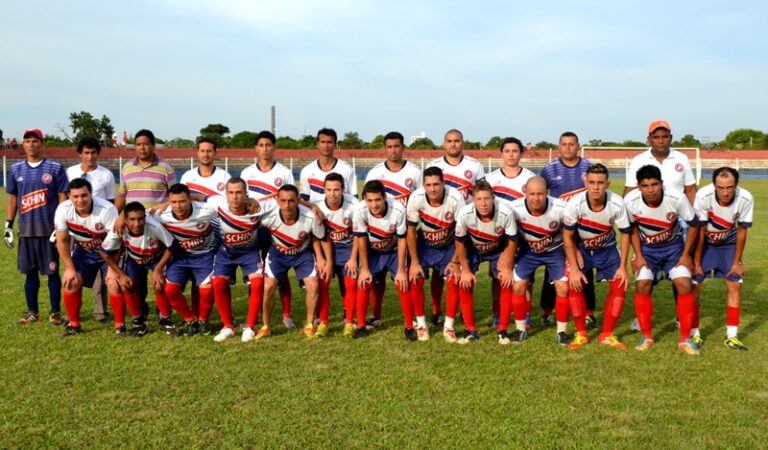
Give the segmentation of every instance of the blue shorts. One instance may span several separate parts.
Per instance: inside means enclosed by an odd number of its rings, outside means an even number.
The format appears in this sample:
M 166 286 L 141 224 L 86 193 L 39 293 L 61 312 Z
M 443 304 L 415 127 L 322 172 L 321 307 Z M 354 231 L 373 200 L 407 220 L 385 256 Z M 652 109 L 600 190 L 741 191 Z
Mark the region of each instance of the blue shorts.
M 579 250 L 584 260 L 584 266 L 582 270 L 585 272 L 592 269 L 597 269 L 597 281 L 608 281 L 613 280 L 617 271 L 620 266 L 620 254 L 618 250 L 615 246 L 591 251 L 579 246 Z
M 694 281 L 698 283 L 703 282 L 705 277 L 710 278 L 723 278 L 728 281 L 739 282 L 743 279 L 735 274 L 728 275 L 733 263 L 736 249 L 736 245 L 728 245 L 714 246 L 705 244 L 702 256 L 701 264 L 704 274 L 694 277 Z
M 419 264 L 423 267 L 426 276 L 431 268 L 439 270 L 440 275 L 445 276 L 446 269 L 453 257 L 455 249 L 455 246 L 449 245 L 442 247 L 434 247 L 426 245 L 425 241 L 419 240 L 417 244 L 417 249 L 419 257 Z
M 478 270 L 479 266 L 482 262 L 489 262 L 490 275 L 494 278 L 498 278 L 498 263 L 501 252 L 495 252 L 488 254 L 484 254 L 474 251 L 474 247 L 468 247 L 468 260 L 471 272 L 475 274 Z
M 333 245 L 333 252 L 334 264 L 338 266 L 344 266 L 351 257 L 352 249 L 352 243 L 346 245 Z
M 170 261 L 166 269 L 166 280 L 171 283 L 177 284 L 181 286 L 183 291 L 187 281 L 191 279 L 194 285 L 198 286 L 210 283 L 210 279 L 213 269 L 213 254 L 196 255 L 194 256 L 186 254 L 177 254 Z
M 308 248 L 296 255 L 290 256 L 281 253 L 273 247 L 269 251 L 264 266 L 264 272 L 266 277 L 281 279 L 287 279 L 287 273 L 292 268 L 296 271 L 296 277 L 300 280 L 317 275 L 314 253 Z
M 371 273 L 374 278 L 378 275 L 387 273 L 388 271 L 391 275 L 393 279 L 397 273 L 398 265 L 398 256 L 396 251 L 383 253 L 369 250 L 368 257 L 369 268 Z
M 641 251 L 643 256 L 647 263 L 648 269 L 655 274 L 660 271 L 668 273 L 676 266 L 683 253 L 684 245 L 683 240 L 679 239 L 666 245 L 656 246 L 641 246 Z
M 556 250 L 540 254 L 534 253 L 526 249 L 518 253 L 514 270 L 516 279 L 521 280 L 531 280 L 536 269 L 542 265 L 546 266 L 551 281 L 557 281 L 565 277 L 565 255 L 562 246 Z
M 19 237 L 19 242 L 17 266 L 20 273 L 25 274 L 30 274 L 36 272 L 46 275 L 58 274 L 59 262 L 59 255 L 55 244 L 51 243 L 48 237 Z
M 214 256 L 213 267 L 213 276 L 227 276 L 231 281 L 235 279 L 237 267 L 241 267 L 244 281 L 248 280 L 248 275 L 256 273 L 259 274 L 263 272 L 263 264 L 260 254 L 258 250 L 252 250 L 240 252 L 227 250 L 222 245 Z
M 101 271 L 102 279 L 105 279 L 107 270 L 107 266 L 105 262 L 101 257 L 98 252 L 91 252 L 83 250 L 76 244 L 72 252 L 72 258 L 75 269 L 83 278 L 83 286 L 85 287 L 92 288 L 97 274 Z

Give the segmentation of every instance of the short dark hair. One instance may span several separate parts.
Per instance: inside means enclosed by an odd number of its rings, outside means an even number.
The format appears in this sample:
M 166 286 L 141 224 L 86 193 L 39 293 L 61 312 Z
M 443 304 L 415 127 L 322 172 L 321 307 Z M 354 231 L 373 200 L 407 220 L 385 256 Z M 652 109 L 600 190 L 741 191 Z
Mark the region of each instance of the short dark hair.
M 608 179 L 609 177 L 609 172 L 606 166 L 600 163 L 596 163 L 588 167 L 586 173 L 589 174 L 604 174 Z
M 140 212 L 145 215 L 146 213 L 145 208 L 141 203 L 136 201 L 132 201 L 126 205 L 123 211 L 124 216 L 127 217 L 129 213 L 134 212 Z
M 565 131 L 567 132 L 562 133 L 560 137 L 561 140 L 564 137 L 572 137 L 576 139 L 577 143 L 579 142 L 579 139 L 575 132 L 569 131 Z
M 227 181 L 226 185 L 235 184 L 241 184 L 243 188 L 246 193 L 248 192 L 248 188 L 247 183 L 243 178 L 239 177 L 232 177 Z
M 436 166 L 431 166 L 426 168 L 423 172 L 423 178 L 425 178 L 429 176 L 438 176 L 442 182 L 443 180 L 444 182 L 444 178 L 442 169 Z
M 522 153 L 526 150 L 522 143 L 518 138 L 512 137 L 506 137 L 501 143 L 500 147 L 500 151 L 503 151 L 503 148 L 508 144 L 516 144 L 520 150 L 521 154 Z
M 176 183 L 170 187 L 168 191 L 169 195 L 172 194 L 186 194 L 188 197 L 191 196 L 191 192 L 187 185 L 185 184 L 180 183 Z
M 455 133 L 459 134 L 460 137 L 463 142 L 464 138 L 463 134 L 460 130 L 453 128 L 449 130 L 444 134 L 444 139 L 446 139 L 449 134 Z
M 216 142 L 212 139 L 208 137 L 204 136 L 202 136 L 197 139 L 196 146 L 198 150 L 201 143 L 205 143 L 212 144 L 213 146 L 214 152 L 217 151 L 218 147 Z
M 492 187 L 488 182 L 484 180 L 479 180 L 475 185 L 473 189 L 473 193 L 476 193 L 480 191 L 487 191 L 491 193 L 491 195 L 495 195 Z
M 713 173 L 712 179 L 714 184 L 717 178 L 727 173 L 732 175 L 735 179 L 737 186 L 739 182 L 739 173 L 737 170 L 727 166 L 723 166 L 716 169 Z
M 389 131 L 384 137 L 384 141 L 396 139 L 400 141 L 401 145 L 404 144 L 404 137 L 400 132 L 394 131 Z
M 262 139 L 269 139 L 272 143 L 274 146 L 276 143 L 276 139 L 275 135 L 271 132 L 267 130 L 263 130 L 257 134 L 255 140 L 254 145 L 258 144 L 258 141 Z
M 337 142 L 338 138 L 337 134 L 335 130 L 331 128 L 321 128 L 317 133 L 316 137 L 316 141 L 318 141 L 320 136 L 323 135 L 332 137 L 335 144 Z
M 642 180 L 649 179 L 655 179 L 661 181 L 662 179 L 661 172 L 659 168 L 653 165 L 645 165 L 638 170 L 636 174 L 636 179 L 639 184 Z
M 147 137 L 152 145 L 156 145 L 156 141 L 155 136 L 153 132 L 147 129 L 141 129 L 136 133 L 134 137 L 134 141 L 140 137 L 145 136 L 143 137 Z
M 76 149 L 78 154 L 82 153 L 83 149 L 86 148 L 95 149 L 97 153 L 100 153 L 101 147 L 100 143 L 96 138 L 89 136 L 85 136 L 79 140 Z
M 339 174 L 335 172 L 332 172 L 327 175 L 324 180 L 324 184 L 330 181 L 335 181 L 341 183 L 342 191 L 345 187 L 345 182 L 343 177 Z
M 278 189 L 278 193 L 283 192 L 291 192 L 297 195 L 298 197 L 299 193 L 298 189 L 295 185 L 291 184 L 285 184 Z
M 363 189 L 362 193 L 363 199 L 366 194 L 370 193 L 374 194 L 379 193 L 386 198 L 386 192 L 385 188 L 383 184 L 380 180 L 370 180 L 365 183 Z
M 86 187 L 89 192 L 92 192 L 92 186 L 90 182 L 84 178 L 78 177 L 69 182 L 68 188 L 68 192 L 74 189 L 78 189 Z

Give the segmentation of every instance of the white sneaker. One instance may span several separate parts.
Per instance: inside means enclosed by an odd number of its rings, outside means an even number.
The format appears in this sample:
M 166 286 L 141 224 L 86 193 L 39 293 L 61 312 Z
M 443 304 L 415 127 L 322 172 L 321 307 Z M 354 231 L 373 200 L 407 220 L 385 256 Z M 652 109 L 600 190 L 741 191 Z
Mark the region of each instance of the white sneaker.
M 635 318 L 632 323 L 630 327 L 630 330 L 633 331 L 641 331 L 639 324 L 639 322 L 637 318 Z
M 443 336 L 446 342 L 450 343 L 454 343 L 457 342 L 457 338 L 455 332 L 452 328 L 444 328 L 443 331 Z
M 283 318 L 283 323 L 287 330 L 292 330 L 296 328 L 296 326 L 294 322 L 291 317 L 287 316 Z
M 241 337 L 241 341 L 244 342 L 249 342 L 253 340 L 255 336 L 255 333 L 251 327 L 248 327 L 243 330 Z
M 223 342 L 228 339 L 236 336 L 236 333 L 234 329 L 227 327 L 225 327 L 220 330 L 220 332 L 212 339 L 216 342 Z
M 431 338 L 430 337 L 428 330 L 426 327 L 419 327 L 415 330 L 417 331 L 418 340 L 421 341 L 427 341 Z

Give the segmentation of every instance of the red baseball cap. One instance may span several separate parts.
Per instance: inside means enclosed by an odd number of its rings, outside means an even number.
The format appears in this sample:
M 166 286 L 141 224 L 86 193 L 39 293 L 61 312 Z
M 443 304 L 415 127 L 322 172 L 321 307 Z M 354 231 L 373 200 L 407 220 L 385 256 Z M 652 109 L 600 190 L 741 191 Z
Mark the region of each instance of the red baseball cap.
M 659 120 L 655 121 L 653 121 L 649 126 L 649 134 L 653 133 L 656 129 L 661 128 L 663 128 L 671 132 L 671 127 L 667 121 Z
M 44 136 L 41 130 L 36 128 L 32 128 L 34 129 L 26 129 L 24 132 L 23 137 L 27 138 L 27 135 L 32 134 L 39 138 L 42 141 L 44 141 Z

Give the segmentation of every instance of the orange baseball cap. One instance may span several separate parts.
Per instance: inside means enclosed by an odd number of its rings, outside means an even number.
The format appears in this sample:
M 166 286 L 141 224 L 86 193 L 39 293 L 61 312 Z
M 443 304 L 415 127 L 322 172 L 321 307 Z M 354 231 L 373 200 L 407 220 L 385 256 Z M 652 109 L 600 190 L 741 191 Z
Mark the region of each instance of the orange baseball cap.
M 667 121 L 659 120 L 655 121 L 653 121 L 649 126 L 649 131 L 648 129 L 649 134 L 653 133 L 656 129 L 661 128 L 663 128 L 671 132 L 671 127 Z

